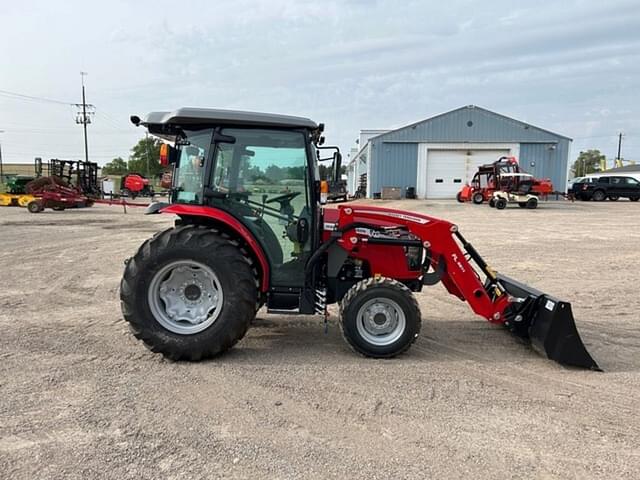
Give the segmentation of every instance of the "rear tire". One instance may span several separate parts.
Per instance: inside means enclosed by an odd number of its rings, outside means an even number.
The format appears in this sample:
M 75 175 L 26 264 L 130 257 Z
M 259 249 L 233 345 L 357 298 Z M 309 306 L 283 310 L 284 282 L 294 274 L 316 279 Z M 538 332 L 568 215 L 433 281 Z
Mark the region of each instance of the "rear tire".
M 43 211 L 44 209 L 42 203 L 36 200 L 32 200 L 34 201 L 29 202 L 27 206 L 27 210 L 31 213 L 39 213 Z
M 518 206 L 521 208 L 525 208 L 527 207 L 527 203 L 525 202 L 518 202 Z
M 499 210 L 505 209 L 507 205 L 507 201 L 503 198 L 497 198 L 495 202 L 495 208 Z
M 416 300 L 411 291 L 403 284 L 395 280 L 383 277 L 365 279 L 355 284 L 342 299 L 340 306 L 340 324 L 344 338 L 354 350 L 363 355 L 375 358 L 389 358 L 400 354 L 407 350 L 416 339 L 421 329 L 421 314 Z
M 482 204 L 484 201 L 484 195 L 480 192 L 478 192 L 473 194 L 472 200 L 474 204 Z
M 489 206 L 493 208 L 495 207 L 495 198 L 491 198 L 488 203 L 489 203 Z
M 638 202 L 636 201 L 640 200 L 640 197 L 630 197 L 629 200 L 633 202 Z
M 217 355 L 231 348 L 244 336 L 255 314 L 258 298 L 257 283 L 250 261 L 235 242 L 213 229 L 204 226 L 186 225 L 165 230 L 145 242 L 127 263 L 120 287 L 120 296 L 123 315 L 135 337 L 143 341 L 152 352 L 159 352 L 171 359 L 196 361 Z M 190 320 L 172 320 L 177 316 L 192 316 Z M 194 320 L 192 311 L 201 312 L 199 317 Z
M 592 196 L 592 200 L 597 201 L 604 201 L 606 198 L 605 192 L 601 190 L 597 190 L 593 192 Z
M 526 208 L 529 209 L 536 209 L 538 205 L 538 199 L 536 198 L 531 198 L 527 200 L 526 204 Z

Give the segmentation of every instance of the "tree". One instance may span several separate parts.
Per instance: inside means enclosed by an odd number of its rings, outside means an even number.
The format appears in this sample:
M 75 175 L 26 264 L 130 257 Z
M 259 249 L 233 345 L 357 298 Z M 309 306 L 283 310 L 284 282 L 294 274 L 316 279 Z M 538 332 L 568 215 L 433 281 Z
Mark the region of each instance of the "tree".
M 606 156 L 601 153 L 598 149 L 591 149 L 586 151 L 581 151 L 577 159 L 572 166 L 572 170 L 576 177 L 586 176 L 588 174 L 597 172 L 601 170 L 601 165 L 606 164 Z
M 132 149 L 132 154 L 129 159 L 128 166 L 129 172 L 136 173 L 151 177 L 157 176 L 163 172 L 164 168 L 160 163 L 160 146 L 162 143 L 159 139 L 152 137 L 144 137 Z
M 102 173 L 106 175 L 125 175 L 128 171 L 127 162 L 120 157 L 116 157 L 112 161 L 107 163 L 102 169 Z

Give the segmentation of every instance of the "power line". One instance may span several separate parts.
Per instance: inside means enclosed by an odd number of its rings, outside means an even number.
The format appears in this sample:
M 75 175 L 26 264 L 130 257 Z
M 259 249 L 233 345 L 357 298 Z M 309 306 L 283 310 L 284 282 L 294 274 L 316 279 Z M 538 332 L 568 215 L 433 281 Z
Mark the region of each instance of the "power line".
M 41 101 L 39 102 L 58 104 L 69 106 L 75 106 L 78 104 L 71 102 L 66 102 L 47 98 L 17 93 L 4 90 L 0 90 L 0 95 L 11 98 L 18 99 L 34 101 Z
M 63 130 L 64 129 L 50 131 L 43 128 L 10 128 L 10 133 L 23 134 L 27 133 L 32 134 L 64 135 L 77 135 L 77 131 Z M 117 130 L 95 130 L 94 128 L 93 132 L 102 135 L 134 135 L 138 132 L 133 131 Z M 7 132 L 9 133 L 9 129 Z

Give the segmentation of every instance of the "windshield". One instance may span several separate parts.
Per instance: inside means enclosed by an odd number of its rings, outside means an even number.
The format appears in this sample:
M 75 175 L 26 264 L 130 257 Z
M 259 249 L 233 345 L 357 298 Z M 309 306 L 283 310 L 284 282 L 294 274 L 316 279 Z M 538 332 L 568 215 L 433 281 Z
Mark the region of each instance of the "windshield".
M 183 130 L 185 136 L 178 143 L 180 154 L 175 170 L 174 195 L 174 201 L 178 203 L 187 203 L 202 204 L 204 166 L 209 154 L 212 139 L 213 129 L 201 129 L 199 130 Z

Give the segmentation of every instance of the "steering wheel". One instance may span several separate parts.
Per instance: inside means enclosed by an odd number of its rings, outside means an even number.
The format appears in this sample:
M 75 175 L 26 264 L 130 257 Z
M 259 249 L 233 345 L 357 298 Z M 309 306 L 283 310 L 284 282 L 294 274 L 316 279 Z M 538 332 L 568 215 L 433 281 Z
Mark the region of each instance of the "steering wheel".
M 267 200 L 266 201 L 265 203 L 273 203 L 278 202 L 282 204 L 287 203 L 290 201 L 294 198 L 301 194 L 301 192 L 290 192 L 292 193 L 288 193 L 277 196 Z

